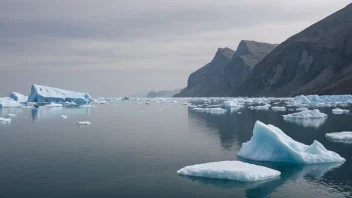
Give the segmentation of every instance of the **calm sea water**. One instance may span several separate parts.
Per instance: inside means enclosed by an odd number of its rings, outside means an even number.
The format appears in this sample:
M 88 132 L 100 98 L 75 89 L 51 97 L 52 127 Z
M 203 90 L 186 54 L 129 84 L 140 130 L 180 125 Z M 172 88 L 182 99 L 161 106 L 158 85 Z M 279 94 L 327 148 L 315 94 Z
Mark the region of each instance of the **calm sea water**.
M 74 108 L 4 109 L 0 109 L 0 115 L 17 114 L 10 125 L 0 125 L 0 198 L 15 197 L 76 197 L 88 198 L 93 197 L 168 197 L 172 198 L 201 197 L 308 197 L 352 197 L 352 144 L 332 142 L 325 139 L 325 133 L 352 130 L 352 115 L 332 115 L 330 109 L 321 109 L 329 114 L 328 119 L 319 127 L 307 127 L 283 121 L 281 115 L 288 112 L 259 111 L 241 110 L 242 114 L 213 115 L 189 111 L 185 105 L 154 104 L 146 105 L 129 101 L 100 106 L 94 109 Z M 338 153 L 347 160 L 344 164 L 301 166 L 289 164 L 268 163 L 262 164 L 279 170 L 283 173 L 279 179 L 250 183 L 184 177 L 177 175 L 176 171 L 186 165 L 225 160 L 235 160 L 242 143 L 249 140 L 256 120 L 277 126 L 295 140 L 308 144 L 317 139 L 328 149 Z M 81 127 L 75 123 L 85 120 L 91 121 L 91 126 Z M 62 120 L 58 117 L 63 114 L 68 115 L 68 120 Z

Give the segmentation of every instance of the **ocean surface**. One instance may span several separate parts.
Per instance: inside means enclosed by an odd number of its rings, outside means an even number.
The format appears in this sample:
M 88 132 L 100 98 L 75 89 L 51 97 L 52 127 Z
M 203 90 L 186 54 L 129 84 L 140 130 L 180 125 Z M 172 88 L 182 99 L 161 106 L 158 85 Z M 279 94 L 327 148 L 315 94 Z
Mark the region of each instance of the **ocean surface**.
M 42 107 L 35 109 L 11 108 L 0 108 L 0 117 L 13 113 L 17 115 L 10 124 L 0 124 L 0 198 L 22 198 L 59 197 L 72 198 L 119 197 L 123 198 L 156 197 L 164 198 L 213 197 L 296 197 L 352 197 L 352 144 L 330 141 L 325 138 L 325 134 L 331 132 L 352 131 L 352 114 L 337 115 L 331 114 L 331 108 L 319 109 L 329 115 L 324 122 L 311 125 L 285 122 L 281 116 L 290 112 L 254 111 L 245 108 L 240 110 L 241 114 L 236 112 L 217 115 L 191 111 L 181 103 L 170 104 L 166 103 L 139 104 L 133 101 L 125 101 L 116 103 L 100 105 L 96 108 L 48 108 Z M 347 160 L 342 164 L 312 165 L 308 166 L 278 163 L 253 163 L 274 168 L 282 172 L 280 178 L 250 183 L 179 176 L 176 171 L 185 166 L 208 162 L 238 159 L 236 155 L 242 143 L 249 140 L 256 120 L 279 127 L 288 135 L 297 141 L 310 145 L 316 139 L 328 149 L 337 152 Z M 91 121 L 90 126 L 78 126 L 77 121 Z M 59 119 L 62 114 L 68 115 L 68 119 Z

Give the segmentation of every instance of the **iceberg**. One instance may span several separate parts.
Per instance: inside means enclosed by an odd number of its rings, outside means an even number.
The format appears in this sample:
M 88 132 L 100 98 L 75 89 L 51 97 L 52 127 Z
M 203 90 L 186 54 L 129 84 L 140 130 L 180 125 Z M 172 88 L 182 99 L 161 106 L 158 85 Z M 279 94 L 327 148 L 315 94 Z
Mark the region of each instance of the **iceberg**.
M 306 96 L 302 95 L 300 96 L 296 96 L 294 99 L 294 101 L 298 103 L 302 103 L 307 104 L 313 106 L 327 107 L 339 105 L 341 106 L 345 106 L 352 102 L 352 95 L 320 95 L 322 96 L 316 95 L 308 95 Z
M 27 102 L 28 98 L 28 96 L 23 96 L 25 95 L 16 92 L 12 92 L 9 97 L 18 102 L 23 103 Z
M 184 167 L 176 172 L 181 175 L 199 177 L 217 179 L 233 180 L 237 181 L 250 182 L 268 179 L 274 178 L 280 176 L 281 172 L 262 166 L 260 166 L 239 161 L 222 161 L 218 162 L 213 162 L 188 166 Z
M 303 119 L 284 119 L 284 121 L 295 124 L 300 125 L 304 127 L 312 127 L 317 129 L 318 128 L 324 124 L 327 119 L 328 118 L 315 118 L 313 119 L 309 118 L 305 118 Z
M 296 111 L 307 111 L 309 109 L 305 107 L 299 107 L 301 108 L 297 108 Z
M 240 150 L 237 155 L 240 157 L 251 160 L 259 161 L 282 162 L 304 164 L 311 164 L 328 163 L 343 162 L 346 160 L 338 154 L 332 151 L 327 150 L 321 143 L 315 140 L 310 146 L 306 145 L 296 141 L 286 135 L 283 131 L 276 127 L 272 125 L 267 125 L 259 121 L 258 120 L 255 124 L 252 138 L 247 142 L 242 144 L 242 148 Z
M 0 98 L 0 107 L 4 108 L 17 107 L 15 108 L 20 107 L 23 106 L 18 102 L 14 100 L 13 99 L 8 97 L 3 97 L 5 98 Z
M 66 119 L 69 118 L 65 115 L 61 115 L 60 118 L 62 119 Z
M 206 108 L 206 113 L 213 114 L 224 114 L 228 111 L 226 109 L 218 108 Z
M 51 103 L 49 104 L 43 106 L 45 107 L 62 107 L 63 105 L 62 104 Z
M 88 121 L 80 121 L 76 124 L 81 125 L 89 125 L 92 124 Z
M 11 119 L 10 118 L 6 118 L 0 117 L 0 124 L 10 124 L 11 123 Z
M 269 104 L 264 104 L 266 105 L 258 106 L 249 106 L 248 108 L 251 110 L 270 110 L 268 109 L 272 106 Z
M 327 114 L 321 112 L 317 109 L 313 109 L 315 110 L 307 110 L 290 114 L 286 115 L 283 115 L 284 119 L 296 119 L 313 118 L 311 119 L 318 118 L 326 118 L 327 116 Z
M 237 108 L 239 109 L 243 107 L 243 105 L 238 103 L 234 101 L 230 101 L 230 100 L 228 101 L 224 101 L 221 106 L 222 107 L 225 109 L 230 109 L 234 108 L 238 109 Z
M 349 112 L 349 110 L 348 110 L 337 108 L 333 109 L 332 108 L 332 113 L 335 114 L 345 114 L 343 113 L 348 114 Z
M 47 103 L 52 103 L 50 102 L 58 103 L 73 102 L 77 104 L 85 104 L 91 101 L 93 101 L 89 94 L 87 93 L 83 93 L 72 91 L 55 88 L 44 86 L 33 84 L 31 89 L 31 93 L 29 97 L 28 98 L 28 102 Z
M 328 133 L 326 134 L 326 138 L 336 141 L 341 142 L 351 142 L 352 144 L 352 132 L 344 131 L 342 132 L 338 132 Z
M 274 111 L 286 111 L 286 107 L 274 106 L 270 108 Z
M 7 113 L 7 117 L 11 118 L 16 117 L 16 115 L 12 113 L 9 113 L 8 115 Z

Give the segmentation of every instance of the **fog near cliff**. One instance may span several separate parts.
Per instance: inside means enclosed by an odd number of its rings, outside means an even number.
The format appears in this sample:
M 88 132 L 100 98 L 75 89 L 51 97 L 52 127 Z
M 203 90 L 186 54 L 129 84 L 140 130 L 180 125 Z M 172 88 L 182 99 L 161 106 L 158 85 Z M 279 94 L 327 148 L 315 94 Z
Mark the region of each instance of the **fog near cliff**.
M 132 0 L 125 1 L 115 0 L 94 1 L 90 0 L 78 0 L 74 1 L 64 0 L 1 0 L 0 8 L 0 96 L 8 95 L 11 90 L 29 94 L 30 83 L 35 83 L 89 92 L 94 96 L 119 96 L 148 91 L 181 88 L 185 86 L 189 74 L 211 60 L 218 47 L 228 47 L 235 49 L 239 41 L 245 39 L 273 43 L 279 43 L 317 21 L 342 8 L 351 1 L 347 0 L 332 1 L 328 0 L 299 0 L 295 1 L 283 0 L 254 1 L 224 0 L 220 1 L 206 0 Z

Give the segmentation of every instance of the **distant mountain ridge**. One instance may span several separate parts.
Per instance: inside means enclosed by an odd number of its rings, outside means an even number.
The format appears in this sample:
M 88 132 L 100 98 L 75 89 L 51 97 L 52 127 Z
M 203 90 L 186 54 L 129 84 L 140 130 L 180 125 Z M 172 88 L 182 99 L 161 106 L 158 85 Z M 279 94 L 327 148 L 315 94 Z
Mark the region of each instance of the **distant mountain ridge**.
M 155 91 L 151 91 L 145 96 L 148 97 L 170 97 L 174 96 L 174 95 L 179 93 L 182 90 L 180 89 L 174 89 L 176 90 L 171 90 Z

